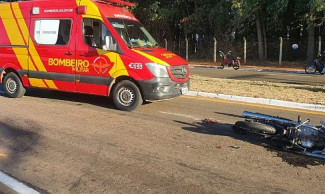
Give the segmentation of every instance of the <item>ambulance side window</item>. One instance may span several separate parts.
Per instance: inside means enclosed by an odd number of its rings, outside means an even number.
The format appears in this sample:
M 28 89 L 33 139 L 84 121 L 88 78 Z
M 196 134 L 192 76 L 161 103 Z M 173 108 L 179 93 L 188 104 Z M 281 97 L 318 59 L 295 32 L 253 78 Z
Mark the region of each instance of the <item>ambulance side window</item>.
M 63 20 L 56 19 L 46 20 L 41 19 L 35 21 L 34 35 L 34 39 L 37 44 L 42 45 L 56 45 L 60 46 L 68 44 L 70 40 L 71 24 L 71 20 L 65 19 L 61 19 Z
M 105 48 L 105 37 L 108 36 L 112 37 L 112 35 L 111 33 L 104 24 L 101 20 L 90 18 L 84 18 L 83 21 L 83 37 L 84 43 L 91 47 L 99 48 L 101 49 Z M 118 45 L 117 44 L 114 38 L 112 40 L 114 44 Z

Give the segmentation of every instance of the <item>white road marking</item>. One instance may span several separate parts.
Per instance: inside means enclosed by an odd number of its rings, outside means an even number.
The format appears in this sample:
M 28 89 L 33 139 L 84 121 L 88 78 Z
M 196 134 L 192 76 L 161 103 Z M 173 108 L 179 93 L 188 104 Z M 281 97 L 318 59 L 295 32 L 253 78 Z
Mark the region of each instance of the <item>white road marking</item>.
M 187 115 L 175 113 L 167 112 L 159 111 L 160 113 L 165 114 L 177 116 L 183 117 L 195 120 L 203 120 L 201 118 L 197 118 L 197 117 L 191 115 Z
M 19 193 L 28 194 L 40 194 L 40 193 L 33 189 L 27 186 L 13 178 L 9 176 L 2 172 L 0 172 L 0 182 L 8 187 L 13 190 Z

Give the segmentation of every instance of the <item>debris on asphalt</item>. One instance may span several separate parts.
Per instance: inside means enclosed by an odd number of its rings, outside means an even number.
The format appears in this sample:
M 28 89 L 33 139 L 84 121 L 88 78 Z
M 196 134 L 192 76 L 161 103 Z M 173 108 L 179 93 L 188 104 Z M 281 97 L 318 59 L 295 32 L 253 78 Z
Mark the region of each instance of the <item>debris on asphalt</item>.
M 239 149 L 241 147 L 237 146 L 228 146 L 231 148 L 235 149 Z
M 208 118 L 204 120 L 204 123 L 209 123 L 207 124 L 213 125 L 217 123 L 217 121 L 211 118 Z

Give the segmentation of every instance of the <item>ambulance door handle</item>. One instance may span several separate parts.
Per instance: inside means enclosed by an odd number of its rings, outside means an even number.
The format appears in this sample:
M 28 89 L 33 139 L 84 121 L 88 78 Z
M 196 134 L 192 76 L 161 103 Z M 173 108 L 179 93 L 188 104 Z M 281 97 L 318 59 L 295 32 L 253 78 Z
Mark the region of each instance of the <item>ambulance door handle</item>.
M 66 52 L 68 53 L 65 53 L 65 55 L 70 56 L 74 55 L 70 52 Z
M 81 56 L 88 57 L 88 54 L 86 53 L 82 54 L 79 55 Z

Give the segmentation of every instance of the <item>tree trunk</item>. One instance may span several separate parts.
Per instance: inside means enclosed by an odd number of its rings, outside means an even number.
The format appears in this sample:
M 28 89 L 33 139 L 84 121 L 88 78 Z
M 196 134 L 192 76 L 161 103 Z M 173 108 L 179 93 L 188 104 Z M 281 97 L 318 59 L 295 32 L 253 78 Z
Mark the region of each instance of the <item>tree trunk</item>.
M 267 60 L 267 56 L 268 52 L 267 49 L 268 51 L 267 47 L 268 49 L 267 45 L 268 47 L 267 43 L 267 39 L 266 32 L 265 24 L 262 20 L 262 26 L 263 34 L 264 48 L 264 60 Z
M 314 58 L 315 50 L 314 51 L 315 43 L 315 26 L 311 26 L 309 29 L 308 34 L 308 43 L 307 56 L 307 60 L 310 61 Z
M 259 60 L 263 60 L 264 56 L 263 39 L 263 35 L 260 15 L 258 11 L 256 13 L 256 27 L 257 31 L 258 45 L 258 58 Z

